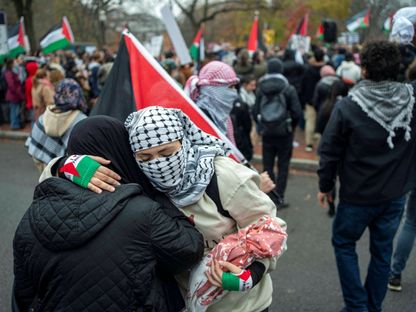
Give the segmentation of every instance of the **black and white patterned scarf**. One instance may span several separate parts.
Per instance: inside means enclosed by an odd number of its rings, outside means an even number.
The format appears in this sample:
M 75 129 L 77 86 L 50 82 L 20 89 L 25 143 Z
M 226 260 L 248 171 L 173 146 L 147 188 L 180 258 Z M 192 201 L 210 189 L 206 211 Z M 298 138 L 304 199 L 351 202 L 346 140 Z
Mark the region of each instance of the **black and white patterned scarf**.
M 354 102 L 358 104 L 368 117 L 374 120 L 388 132 L 387 142 L 390 148 L 394 149 L 393 139 L 396 135 L 394 129 L 401 128 L 405 129 L 405 140 L 409 141 L 411 137 L 411 129 L 410 124 L 412 117 L 413 107 L 415 102 L 413 85 L 390 81 L 386 81 L 376 82 L 368 80 L 361 80 L 348 94 Z
M 161 157 L 147 161 L 137 161 L 140 168 L 145 174 L 155 188 L 167 194 L 173 203 L 180 208 L 196 203 L 203 195 L 214 173 L 214 157 L 227 155 L 231 152 L 224 142 L 202 131 L 180 110 L 154 106 L 140 110 L 129 115 L 125 121 L 125 125 L 129 133 L 130 144 L 134 153 L 179 140 L 183 143 L 181 148 L 176 154 L 166 157 Z

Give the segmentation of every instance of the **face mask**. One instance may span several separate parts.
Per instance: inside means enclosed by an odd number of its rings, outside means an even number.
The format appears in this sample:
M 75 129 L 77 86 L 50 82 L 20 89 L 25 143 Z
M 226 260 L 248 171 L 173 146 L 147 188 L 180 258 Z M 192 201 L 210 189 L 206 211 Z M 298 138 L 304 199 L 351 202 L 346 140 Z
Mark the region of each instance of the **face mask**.
M 143 172 L 149 179 L 154 186 L 158 189 L 162 191 L 168 191 L 174 189 L 179 185 L 183 178 L 184 174 L 184 170 L 186 166 L 186 160 L 184 156 L 183 148 L 180 148 L 174 155 L 166 157 L 159 157 L 159 158 L 144 162 L 142 161 L 137 161 L 140 168 Z

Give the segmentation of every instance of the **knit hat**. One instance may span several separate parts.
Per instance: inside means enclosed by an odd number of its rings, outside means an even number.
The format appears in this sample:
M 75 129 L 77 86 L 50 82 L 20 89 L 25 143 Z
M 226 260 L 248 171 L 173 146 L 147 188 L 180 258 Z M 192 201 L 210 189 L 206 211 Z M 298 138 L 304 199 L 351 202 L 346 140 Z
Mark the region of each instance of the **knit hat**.
M 186 83 L 185 92 L 190 95 L 191 99 L 195 101 L 199 95 L 199 87 L 206 86 L 230 86 L 235 85 L 240 81 L 232 67 L 223 62 L 217 61 L 212 61 L 205 65 L 200 71 L 198 76 L 194 75 L 190 77 Z
M 395 15 L 393 19 L 393 25 L 390 39 L 400 42 L 400 43 L 405 44 L 411 43 L 415 34 L 414 25 L 416 25 L 416 7 L 406 7 L 408 8 L 403 8 L 398 11 Z
M 267 65 L 267 73 L 270 74 L 281 74 L 283 71 L 283 63 L 277 58 L 272 58 L 268 60 Z
M 335 71 L 332 66 L 328 65 L 323 66 L 320 70 L 320 76 L 323 77 L 334 75 L 336 74 Z
M 86 113 L 86 107 L 84 99 L 82 90 L 78 83 L 73 79 L 68 78 L 62 80 L 56 85 L 55 89 L 55 93 L 54 97 L 55 105 L 58 108 L 62 111 L 76 110 L 80 110 Z

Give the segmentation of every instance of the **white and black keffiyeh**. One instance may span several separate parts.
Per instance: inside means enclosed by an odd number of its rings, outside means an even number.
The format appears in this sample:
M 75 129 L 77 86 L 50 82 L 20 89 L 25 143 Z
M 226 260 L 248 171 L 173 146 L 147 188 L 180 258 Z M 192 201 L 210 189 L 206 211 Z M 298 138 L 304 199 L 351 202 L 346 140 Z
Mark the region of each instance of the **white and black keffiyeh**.
M 348 94 L 354 102 L 358 104 L 368 117 L 374 120 L 388 132 L 387 142 L 390 148 L 394 148 L 393 139 L 396 135 L 394 129 L 401 128 L 405 129 L 405 140 L 409 141 L 411 137 L 411 130 L 410 123 L 412 118 L 412 114 L 415 101 L 414 92 L 412 85 L 397 82 L 387 81 L 376 82 L 368 80 L 361 80 Z
M 202 196 L 214 173 L 214 157 L 227 155 L 231 152 L 224 142 L 202 131 L 180 110 L 154 106 L 140 110 L 129 115 L 125 122 L 129 135 L 130 144 L 134 153 L 175 141 L 181 140 L 182 146 L 177 153 L 168 157 L 161 157 L 148 161 L 138 161 L 138 165 L 149 179 L 155 188 L 167 194 L 171 200 L 176 206 L 181 208 L 196 203 Z

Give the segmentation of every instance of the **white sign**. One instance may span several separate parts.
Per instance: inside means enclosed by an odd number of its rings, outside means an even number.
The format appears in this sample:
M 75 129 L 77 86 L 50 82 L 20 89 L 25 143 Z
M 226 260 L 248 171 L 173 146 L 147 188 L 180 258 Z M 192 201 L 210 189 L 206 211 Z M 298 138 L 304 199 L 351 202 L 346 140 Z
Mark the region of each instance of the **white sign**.
M 165 5 L 161 10 L 162 19 L 164 23 L 170 38 L 175 49 L 176 53 L 179 58 L 182 65 L 188 64 L 192 62 L 189 51 L 181 32 L 178 26 L 170 9 L 169 5 Z
M 151 38 L 150 42 L 148 42 L 144 44 L 145 48 L 149 51 L 152 56 L 156 58 L 160 56 L 161 48 L 162 50 L 163 40 L 163 36 L 155 36 Z
M 7 26 L 6 19 L 6 15 L 4 12 L 0 11 L 0 55 L 4 55 L 8 53 L 9 49 L 7 44 L 8 40 Z
M 308 53 L 310 50 L 311 37 L 307 36 L 296 35 L 292 35 L 291 39 L 290 37 L 289 45 L 290 49 L 300 52 L 301 54 Z

